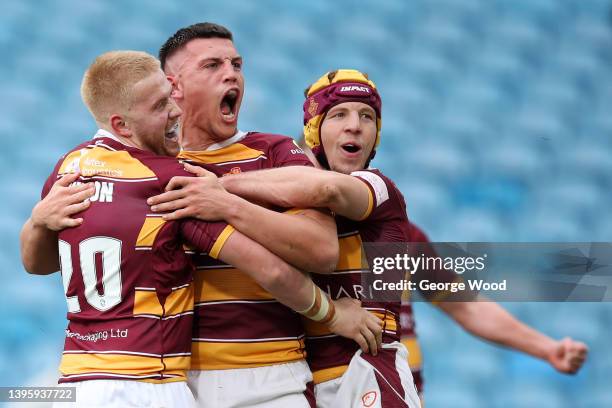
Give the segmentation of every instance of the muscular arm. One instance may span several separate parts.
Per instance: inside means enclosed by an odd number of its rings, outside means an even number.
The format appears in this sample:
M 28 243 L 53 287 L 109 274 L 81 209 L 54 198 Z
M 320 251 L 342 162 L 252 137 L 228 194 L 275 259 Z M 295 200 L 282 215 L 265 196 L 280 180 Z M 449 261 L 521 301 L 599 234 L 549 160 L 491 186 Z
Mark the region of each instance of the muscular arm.
M 21 231 L 20 238 L 21 257 L 24 268 L 28 273 L 42 275 L 50 274 L 56 272 L 60 269 L 59 265 L 58 246 L 58 232 L 47 229 L 44 225 L 36 225 L 30 217 L 24 225 Z
M 303 167 L 286 167 L 282 168 L 250 172 L 224 178 L 220 181 L 224 188 L 230 192 L 252 201 L 265 202 L 284 207 L 303 207 L 328 208 L 337 214 L 356 220 L 362 219 L 367 213 L 371 198 L 369 189 L 363 182 L 354 177 L 335 172 Z
M 149 199 L 148 203 L 153 205 L 151 211 L 158 212 L 174 211 L 163 216 L 167 220 L 189 217 L 207 221 L 224 220 L 249 237 L 258 242 L 289 263 L 309 272 L 328 273 L 334 270 L 338 257 L 338 245 L 336 227 L 332 216 L 322 211 L 311 209 L 300 210 L 297 214 L 281 213 L 256 205 L 224 190 L 214 175 L 198 167 L 189 167 L 201 177 L 174 177 L 168 184 L 166 193 Z
M 90 202 L 85 200 L 91 196 L 95 191 L 93 184 L 69 185 L 78 179 L 79 173 L 65 175 L 56 181 L 46 196 L 34 208 L 31 215 L 22 228 L 20 236 L 20 245 L 22 262 L 26 271 L 32 274 L 44 275 L 54 273 L 60 269 L 58 251 L 58 231 L 67 228 L 78 226 L 83 222 L 83 218 L 72 218 L 73 215 L 84 210 L 89 206 Z
M 318 273 L 331 273 L 337 265 L 339 248 L 338 243 L 336 225 L 333 217 L 319 210 L 311 209 L 300 210 L 298 214 L 281 213 L 264 208 L 233 195 L 234 199 L 228 207 L 224 220 L 252 239 L 262 244 L 272 252 L 291 264 L 303 270 Z
M 229 237 L 219 253 L 219 259 L 234 266 L 251 277 L 280 302 L 292 309 L 308 316 L 305 310 L 310 310 L 315 302 L 315 294 L 317 290 L 321 296 L 326 296 L 321 290 L 314 285 L 309 275 L 301 272 L 291 266 L 256 242 L 238 232 L 234 232 Z M 350 338 L 356 341 L 364 351 L 369 351 L 376 355 L 378 347 L 381 343 L 382 329 L 380 320 L 360 307 L 354 300 L 344 299 L 340 301 L 334 301 L 335 312 L 327 323 L 330 329 L 337 334 Z
M 546 361 L 559 371 L 566 373 L 575 373 L 581 366 L 586 359 L 587 347 L 582 343 L 574 341 L 568 338 L 558 341 L 551 338 L 526 325 L 515 318 L 496 302 L 478 301 L 476 302 L 440 302 L 439 307 L 467 331 L 486 340 L 517 350 Z

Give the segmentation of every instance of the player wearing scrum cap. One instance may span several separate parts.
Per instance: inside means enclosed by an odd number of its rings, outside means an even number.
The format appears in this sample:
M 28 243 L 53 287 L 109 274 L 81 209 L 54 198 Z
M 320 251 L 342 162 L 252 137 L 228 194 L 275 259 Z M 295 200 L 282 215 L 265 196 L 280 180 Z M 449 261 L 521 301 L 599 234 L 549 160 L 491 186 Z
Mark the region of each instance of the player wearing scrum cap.
M 362 242 L 410 242 L 409 226 L 403 196 L 393 183 L 378 170 L 366 169 L 380 140 L 381 116 L 381 101 L 374 83 L 358 70 L 339 70 L 325 74 L 307 90 L 304 106 L 304 131 L 306 142 L 312 149 L 321 166 L 329 171 L 306 168 L 288 168 L 260 171 L 223 178 L 219 183 L 228 191 L 253 201 L 285 206 L 327 207 L 335 213 L 339 236 L 340 256 L 335 275 L 313 275 L 316 282 L 329 288 L 332 297 L 348 296 L 360 298 L 354 287 L 361 284 Z M 400 342 L 399 303 L 368 302 L 365 307 L 383 320 L 383 348 L 376 357 L 364 354 L 352 343 L 345 341 L 314 322 L 306 322 L 308 360 L 313 373 L 317 406 L 324 407 L 357 406 L 379 407 L 420 406 L 407 361 L 407 352 Z M 207 208 L 201 206 L 191 214 L 206 219 L 210 213 L 225 210 L 209 201 Z M 222 203 L 226 210 L 231 212 L 233 197 Z M 173 203 L 160 204 L 159 209 L 174 209 Z

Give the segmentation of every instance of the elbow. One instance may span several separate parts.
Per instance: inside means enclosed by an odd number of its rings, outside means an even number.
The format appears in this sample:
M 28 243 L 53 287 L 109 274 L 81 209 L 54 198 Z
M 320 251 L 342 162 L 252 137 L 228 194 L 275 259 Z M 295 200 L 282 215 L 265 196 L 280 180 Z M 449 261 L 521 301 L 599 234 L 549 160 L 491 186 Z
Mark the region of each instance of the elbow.
M 53 265 L 50 263 L 42 263 L 38 261 L 32 256 L 22 250 L 21 255 L 21 259 L 24 269 L 28 274 L 35 275 L 48 275 L 58 271 L 59 268 L 53 266 L 60 266 L 58 265 Z
M 336 236 L 334 236 L 332 240 L 321 242 L 317 249 L 317 254 L 315 258 L 316 262 L 312 265 L 311 272 L 322 274 L 329 274 L 334 272 L 337 266 L 339 257 L 339 244 Z
M 23 258 L 22 259 L 22 263 L 25 270 L 28 274 L 35 275 L 49 275 L 58 271 L 57 269 L 45 267 L 41 265 L 37 265 L 34 263 Z
M 263 275 L 260 283 L 262 287 L 272 294 L 277 293 L 285 293 L 289 290 L 287 282 L 289 273 L 290 273 L 288 265 L 283 263 L 278 263 L 266 269 L 266 271 Z

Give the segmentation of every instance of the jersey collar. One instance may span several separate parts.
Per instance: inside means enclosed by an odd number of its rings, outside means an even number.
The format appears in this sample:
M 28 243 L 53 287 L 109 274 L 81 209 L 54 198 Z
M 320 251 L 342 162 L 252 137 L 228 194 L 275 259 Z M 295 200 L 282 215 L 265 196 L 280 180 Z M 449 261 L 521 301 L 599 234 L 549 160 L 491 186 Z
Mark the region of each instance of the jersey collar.
M 248 133 L 238 130 L 236 134 L 233 136 L 221 142 L 212 144 L 206 149 L 204 150 L 208 151 L 211 151 L 218 150 L 238 142 L 245 138 L 247 134 Z

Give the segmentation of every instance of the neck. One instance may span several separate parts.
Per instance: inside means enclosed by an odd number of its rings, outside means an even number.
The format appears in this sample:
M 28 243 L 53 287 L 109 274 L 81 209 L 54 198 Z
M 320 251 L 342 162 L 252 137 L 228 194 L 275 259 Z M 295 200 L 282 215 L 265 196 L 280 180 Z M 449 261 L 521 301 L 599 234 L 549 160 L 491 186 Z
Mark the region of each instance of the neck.
M 190 151 L 196 151 L 205 150 L 214 144 L 222 142 L 227 139 L 210 133 L 210 132 L 194 125 L 184 124 L 181 129 L 180 145 L 183 150 Z
M 119 142 L 127 146 L 133 147 L 141 149 L 140 145 L 136 144 L 133 138 L 130 138 L 124 137 L 114 132 L 112 128 L 110 130 L 108 127 L 98 124 L 100 129 L 101 129 L 109 133 Z

